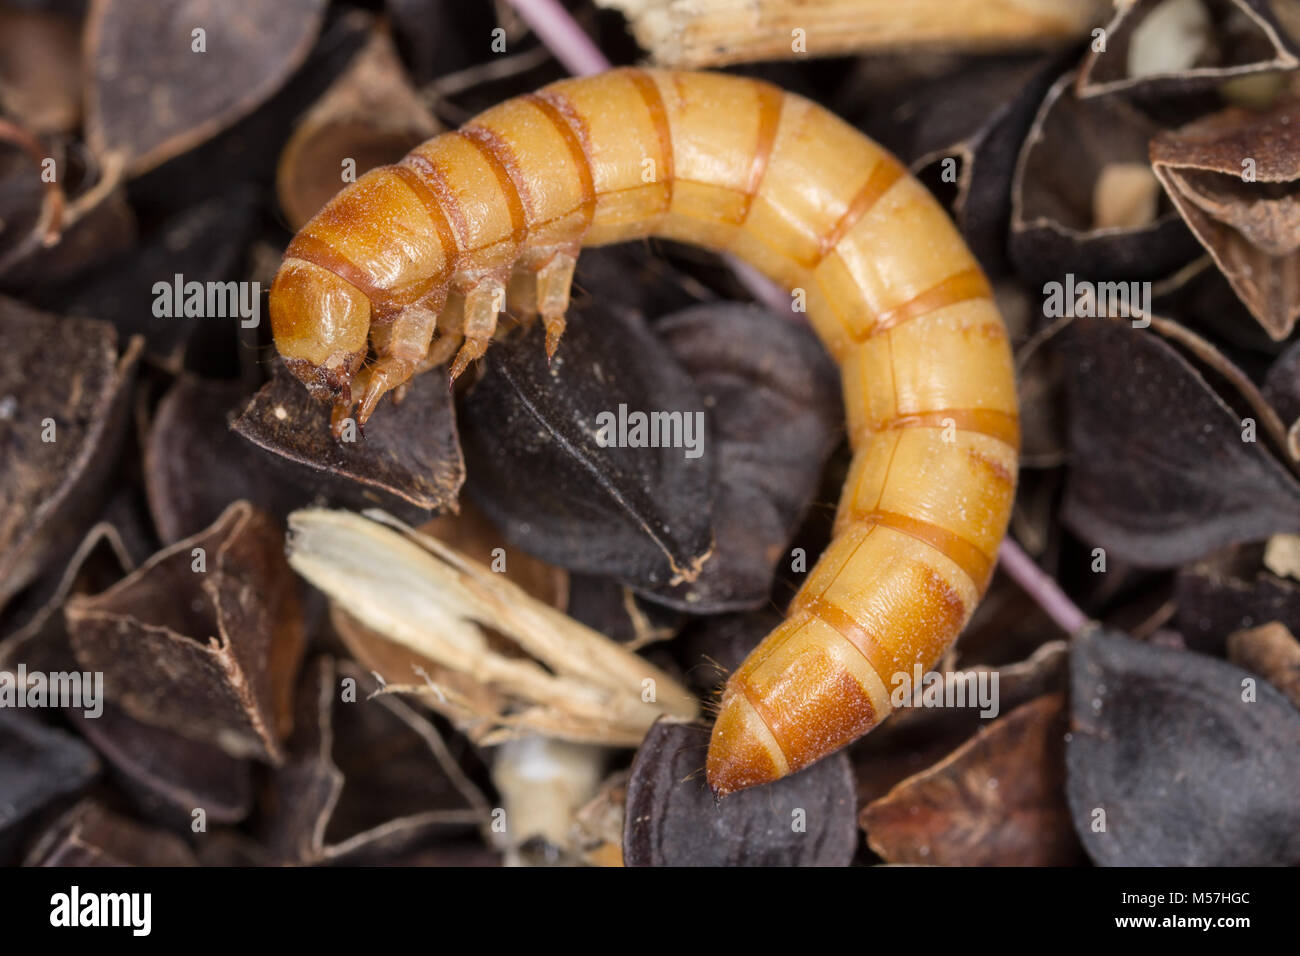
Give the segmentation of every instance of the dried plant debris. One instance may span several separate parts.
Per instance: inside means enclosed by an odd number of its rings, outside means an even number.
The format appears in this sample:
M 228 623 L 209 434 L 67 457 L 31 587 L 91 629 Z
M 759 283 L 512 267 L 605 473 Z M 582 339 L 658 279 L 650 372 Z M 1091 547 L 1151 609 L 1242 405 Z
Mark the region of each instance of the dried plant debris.
M 117 459 L 127 419 L 127 400 L 142 345 L 135 338 L 120 352 L 117 334 L 105 323 L 56 317 L 33 310 L 12 299 L 0 298 L 0 394 L 0 606 L 27 584 L 54 554 L 73 548 L 94 516 L 100 490 Z
M 526 737 L 504 743 L 495 751 L 491 778 L 503 802 L 505 829 L 493 829 L 492 838 L 506 850 L 506 865 L 553 865 L 576 862 L 573 846 L 576 835 L 577 812 L 594 797 L 601 783 L 610 752 L 608 748 L 541 737 Z
M 711 524 L 711 471 L 717 467 L 718 451 L 699 389 L 665 346 L 637 319 L 617 311 L 588 309 L 570 317 L 562 349 L 547 363 L 541 323 L 512 340 L 496 344 L 487 358 L 487 372 L 462 404 L 461 422 L 471 497 L 515 545 L 550 562 L 575 570 L 612 576 L 639 590 L 656 590 L 697 579 L 714 546 Z
M 1062 518 L 1085 541 L 1141 566 L 1170 567 L 1194 560 L 1230 543 L 1263 539 L 1276 532 L 1300 530 L 1300 483 L 1265 447 L 1252 426 L 1214 392 L 1202 375 L 1172 347 L 1148 330 L 1134 329 L 1130 322 L 1107 319 L 1077 319 L 1071 328 L 1067 346 L 1071 465 Z
M 1189 647 L 1208 653 L 1224 655 L 1230 634 L 1273 621 L 1279 622 L 1293 633 L 1300 632 L 1300 583 L 1268 573 L 1262 562 L 1262 545 L 1228 548 L 1182 569 L 1176 579 L 1177 628 L 1185 637 Z
M 1065 749 L 1066 713 L 1063 694 L 1040 697 L 999 718 L 938 764 L 898 784 L 889 794 L 864 808 L 859 819 L 873 850 L 888 862 L 941 865 L 988 866 L 1058 866 L 1078 863 L 1082 853 L 1072 828 L 1065 796 Z
M 1300 131 L 1300 100 L 1288 99 L 1263 114 L 1235 106 L 1154 138 L 1150 147 L 1152 166 L 1174 204 L 1246 306 L 1275 341 L 1288 337 L 1300 316 Z
M 853 781 L 846 753 L 840 751 L 802 771 L 766 786 L 747 789 L 716 802 L 703 777 L 710 728 L 698 723 L 685 723 L 664 719 L 651 728 L 634 761 L 627 789 L 623 851 L 626 866 L 846 866 L 857 846 Z
M 1069 800 L 1076 830 L 1093 862 L 1103 865 L 1185 866 L 1297 865 L 1300 854 L 1300 712 L 1273 686 L 1226 662 L 1192 652 L 1147 645 L 1116 633 L 1097 630 L 1075 636 L 1071 651 L 1071 731 L 1066 750 Z
M 1240 77 L 1296 68 L 1300 63 L 1296 41 L 1279 20 L 1277 8 L 1290 0 L 1164 0 L 1138 0 L 1118 5 L 1114 19 L 1104 28 L 1104 47 L 1095 45 L 1080 69 L 1078 88 L 1080 96 L 1096 96 L 1118 91 L 1129 91 L 1146 96 L 1167 92 L 1185 93 Z
M 276 91 L 305 58 L 322 24 L 325 0 L 255 0 L 235 6 L 204 0 L 187 0 L 161 7 L 146 0 L 97 0 L 91 5 L 86 31 L 89 70 L 86 104 L 88 141 L 99 155 L 119 154 L 128 170 L 139 173 L 198 145 L 252 111 Z M 149 95 L 151 109 L 140 110 L 139 97 Z
M 100 713 L 92 717 L 70 709 L 67 714 L 82 735 L 92 743 L 113 770 L 120 784 L 147 818 L 186 827 L 200 820 L 204 825 L 239 822 L 252 808 L 252 780 L 250 763 L 232 757 L 216 747 L 131 719 L 121 707 L 105 703 Z
M 487 744 L 534 732 L 576 741 L 635 747 L 655 718 L 665 713 L 693 717 L 698 707 L 694 699 L 662 670 L 524 592 L 521 588 L 432 537 L 422 535 L 375 511 L 366 516 L 311 508 L 290 517 L 289 559 L 292 567 L 365 626 L 451 671 L 472 677 L 498 705 L 486 710 L 448 684 L 431 679 L 385 688 L 419 694 L 425 703 L 449 717 L 478 743 Z
M 472 674 L 457 672 L 365 626 L 335 602 L 330 609 L 331 623 L 352 656 L 377 678 L 387 684 L 407 684 L 418 678 L 428 680 L 441 687 L 451 687 L 455 696 L 470 701 L 471 710 L 494 712 L 507 706 L 504 695 L 476 681 Z M 506 549 L 499 533 L 474 506 L 466 504 L 459 514 L 441 516 L 421 526 L 420 532 L 437 538 L 470 559 L 491 568 L 535 599 L 560 610 L 565 610 L 569 589 L 569 576 L 563 570 L 515 549 Z
M 259 447 L 296 465 L 281 478 L 329 487 L 330 497 L 361 506 L 367 503 L 407 511 L 412 507 L 429 511 L 454 510 L 465 475 L 453 406 L 444 374 L 437 369 L 415 377 L 404 400 L 396 405 L 386 401 L 364 431 L 357 429 L 353 441 L 336 441 L 330 431 L 329 407 L 315 401 L 277 359 L 272 379 L 256 394 L 233 426 L 237 433 Z
M 426 719 L 396 696 L 376 695 L 379 685 L 353 664 L 320 657 L 307 665 L 297 696 L 297 712 L 288 762 L 276 771 L 264 823 L 267 846 L 281 862 L 307 864 L 358 862 L 407 848 L 434 835 L 456 835 L 488 821 L 488 802 L 457 764 L 438 730 Z
M 171 833 L 145 826 L 110 811 L 97 801 L 88 799 L 71 809 L 44 833 L 23 862 L 27 866 L 68 867 L 119 867 L 124 866 L 169 867 L 198 865 L 194 855 L 183 840 Z
M 1120 202 L 1113 194 L 1118 187 L 1131 197 L 1133 184 L 1116 175 L 1115 166 L 1133 176 L 1133 165 L 1148 166 L 1148 143 L 1160 127 L 1122 98 L 1114 95 L 1081 100 L 1073 94 L 1074 73 L 1058 78 L 1044 99 L 1019 156 L 1013 182 L 1009 251 L 1017 270 L 1029 283 L 1061 282 L 1066 274 L 1133 280 L 1163 278 L 1196 256 L 1199 246 L 1169 201 L 1162 196 L 1141 218 L 1131 213 L 1118 217 L 1108 211 Z
M 1229 659 L 1238 666 L 1261 675 L 1285 695 L 1296 707 L 1300 709 L 1300 644 L 1284 624 L 1271 622 L 1260 627 L 1239 631 L 1229 636 L 1227 646 Z
M 973 50 L 995 50 L 1060 45 L 1084 34 L 1107 15 L 1109 5 L 1103 0 L 910 0 L 904 15 L 895 0 L 724 0 L 597 0 L 598 5 L 623 11 L 636 38 L 658 64 L 689 68 L 808 56 L 834 56 L 871 51 L 925 48 Z M 792 43 L 792 30 L 803 37 L 804 43 Z
M 100 765 L 93 751 L 77 737 L 46 725 L 9 707 L 0 708 L 0 863 L 12 865 L 43 812 L 89 785 L 99 773 Z
M 535 599 L 560 610 L 565 610 L 568 604 L 570 577 L 565 570 L 517 549 L 510 549 L 501 533 L 478 508 L 466 502 L 458 514 L 441 515 L 420 526 L 418 532 L 438 539 L 470 560 L 489 567 L 509 580 Z
M 837 369 L 811 331 L 760 308 L 732 305 L 703 305 L 660 319 L 653 328 L 694 381 L 709 415 L 714 482 L 713 521 L 715 548 L 696 580 L 676 586 L 670 593 L 676 606 L 699 613 L 752 608 L 766 603 L 776 562 L 789 559 L 788 547 L 817 489 L 824 464 L 844 432 Z
M 627 789 L 630 771 L 622 770 L 612 774 L 604 780 L 595 796 L 576 812 L 572 841 L 576 853 L 587 863 L 594 866 L 619 867 L 624 866 L 622 851 Z
M 289 729 L 291 689 L 305 643 L 296 582 L 283 557 L 281 532 L 273 520 L 246 502 L 234 502 L 211 527 L 156 554 L 141 568 L 102 594 L 72 598 L 65 610 L 74 653 L 84 669 L 103 672 L 107 698 L 137 720 L 218 746 L 233 756 L 279 761 L 282 755 L 281 741 Z
M 277 170 L 277 197 L 291 229 L 297 230 L 341 188 L 345 171 L 356 178 L 375 166 L 396 162 L 412 148 L 440 131 L 410 84 L 386 27 L 377 24 L 369 42 L 325 95 L 305 114 L 282 151 Z

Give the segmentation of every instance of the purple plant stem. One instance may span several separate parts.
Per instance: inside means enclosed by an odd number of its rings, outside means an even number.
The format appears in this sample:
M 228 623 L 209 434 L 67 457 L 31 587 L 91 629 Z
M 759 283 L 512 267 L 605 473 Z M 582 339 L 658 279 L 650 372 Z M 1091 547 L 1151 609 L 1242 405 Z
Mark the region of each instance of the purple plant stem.
M 559 62 L 572 74 L 589 75 L 610 69 L 611 64 L 559 0 L 509 0 L 510 4 L 530 26 Z M 746 264 L 728 255 L 727 260 L 739 280 L 756 300 L 781 315 L 792 316 L 791 299 L 778 285 Z
M 1041 569 L 1012 538 L 1006 537 L 1000 548 L 1000 566 L 1042 609 L 1067 634 L 1073 635 L 1086 626 L 1091 619 L 1062 591 L 1053 578 Z
M 596 45 L 558 0 L 509 0 L 509 2 L 534 31 L 544 44 L 569 72 L 576 75 L 588 75 L 608 70 L 611 65 Z

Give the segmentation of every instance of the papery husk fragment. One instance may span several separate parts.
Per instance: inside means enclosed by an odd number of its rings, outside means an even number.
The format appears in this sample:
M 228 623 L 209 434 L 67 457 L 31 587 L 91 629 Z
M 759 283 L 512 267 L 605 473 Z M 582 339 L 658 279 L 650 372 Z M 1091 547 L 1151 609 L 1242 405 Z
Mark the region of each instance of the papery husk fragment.
M 788 59 L 804 56 L 830 56 L 904 48 L 931 47 L 966 50 L 995 50 L 1062 45 L 1084 34 L 1107 15 L 1109 6 L 1104 0 L 907 0 L 801 0 L 596 0 L 599 6 L 617 9 L 627 15 L 634 36 L 658 64 L 682 68 L 697 68 L 761 60 Z M 794 30 L 803 30 L 804 51 L 796 49 L 792 39 Z
M 1300 99 L 1288 99 L 1264 114 L 1233 107 L 1154 138 L 1149 146 L 1152 167 L 1175 206 L 1246 306 L 1272 338 L 1279 341 L 1290 335 L 1300 317 Z
M 416 532 L 379 511 L 363 515 L 309 508 L 290 515 L 289 559 L 291 566 L 365 626 L 488 689 L 505 706 L 485 708 L 450 685 L 431 679 L 387 687 L 385 691 L 419 694 L 427 705 L 449 717 L 478 743 L 488 745 L 519 736 L 539 733 L 579 742 L 635 747 L 655 718 L 665 713 L 689 717 L 697 713 L 697 701 L 665 672 L 553 608 L 533 598 L 516 585 L 436 539 Z M 490 630 L 510 640 L 504 647 L 492 638 Z

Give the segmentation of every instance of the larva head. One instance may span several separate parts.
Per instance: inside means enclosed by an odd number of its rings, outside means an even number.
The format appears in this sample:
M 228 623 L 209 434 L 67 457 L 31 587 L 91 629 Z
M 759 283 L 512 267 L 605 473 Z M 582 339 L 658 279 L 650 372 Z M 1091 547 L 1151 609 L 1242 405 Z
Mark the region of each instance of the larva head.
M 335 274 L 302 259 L 288 258 L 281 265 L 270 290 L 269 307 L 273 338 L 287 368 L 305 384 L 314 398 L 334 404 L 349 401 L 351 381 L 366 359 L 370 317 L 370 302 L 361 291 Z

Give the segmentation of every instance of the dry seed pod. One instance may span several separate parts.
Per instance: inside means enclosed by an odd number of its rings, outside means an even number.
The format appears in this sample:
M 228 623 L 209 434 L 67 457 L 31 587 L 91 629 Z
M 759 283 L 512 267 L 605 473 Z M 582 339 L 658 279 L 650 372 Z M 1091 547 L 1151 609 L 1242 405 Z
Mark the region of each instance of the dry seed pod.
M 196 146 L 249 113 L 269 97 L 306 58 L 325 15 L 325 0 L 255 0 L 238 5 L 213 4 L 210 0 L 185 0 L 159 5 L 146 0 L 96 0 L 90 6 L 85 27 L 86 64 L 86 139 L 99 157 L 119 156 L 130 175 L 144 172 Z M 149 109 L 139 108 L 140 91 L 148 91 Z
M 1181 92 L 1269 72 L 1295 69 L 1300 63 L 1300 33 L 1293 34 L 1287 30 L 1289 0 L 1138 0 L 1120 5 L 1113 19 L 1105 27 L 1105 49 L 1094 47 L 1080 69 L 1076 90 L 1082 98 L 1120 91 L 1147 94 L 1166 90 Z M 1300 26 L 1293 11 L 1289 13 L 1292 26 Z
M 231 755 L 279 761 L 283 754 L 281 742 L 290 729 L 292 685 L 305 644 L 297 587 L 283 557 L 281 532 L 274 520 L 244 501 L 236 501 L 208 528 L 159 552 L 133 573 L 99 595 L 75 595 L 64 608 L 73 650 L 83 669 L 104 672 L 110 698 L 135 719 L 219 746 Z
M 461 129 L 420 146 L 398 165 L 374 170 L 335 197 L 291 242 L 270 294 L 273 334 L 287 365 L 319 400 L 331 401 L 339 434 L 359 403 L 357 421 L 367 421 L 383 394 L 456 351 L 453 378 L 487 350 L 512 271 L 534 290 L 523 301 L 542 315 L 548 354 L 559 346 L 578 248 L 655 235 L 732 252 L 805 299 L 810 322 L 841 367 L 848 431 L 856 454 L 837 517 L 836 536 L 775 631 L 733 676 L 724 694 L 709 756 L 709 780 L 718 794 L 774 780 L 812 763 L 875 726 L 891 710 L 887 683 L 895 673 L 933 665 L 956 638 L 988 584 L 1014 497 L 1019 422 L 1008 338 L 985 275 L 936 201 L 883 149 L 817 105 L 764 83 L 736 76 L 627 69 L 558 83 L 496 107 Z
M 1290 99 L 1263 114 L 1234 107 L 1154 138 L 1149 146 L 1152 167 L 1172 201 L 1250 311 L 1275 341 L 1287 338 L 1300 318 L 1300 131 L 1300 100 Z
M 1080 99 L 1074 95 L 1074 74 L 1059 77 L 1043 100 L 1018 160 L 1012 188 L 1010 255 L 1019 273 L 1031 283 L 1061 282 L 1066 273 L 1115 279 L 1161 279 L 1197 255 L 1198 245 L 1169 201 L 1160 194 L 1151 219 L 1133 217 L 1133 225 L 1117 225 L 1109 211 L 1114 203 L 1115 164 L 1147 165 L 1150 138 L 1160 131 L 1156 124 L 1119 96 Z M 1111 180 L 1104 189 L 1102 179 Z
M 682 67 L 700 67 L 752 61 L 927 47 L 969 50 L 991 50 L 1064 44 L 1085 33 L 1105 17 L 1109 5 L 1103 0 L 907 0 L 724 0 L 597 0 L 598 5 L 620 10 L 628 17 L 633 34 L 659 65 Z

